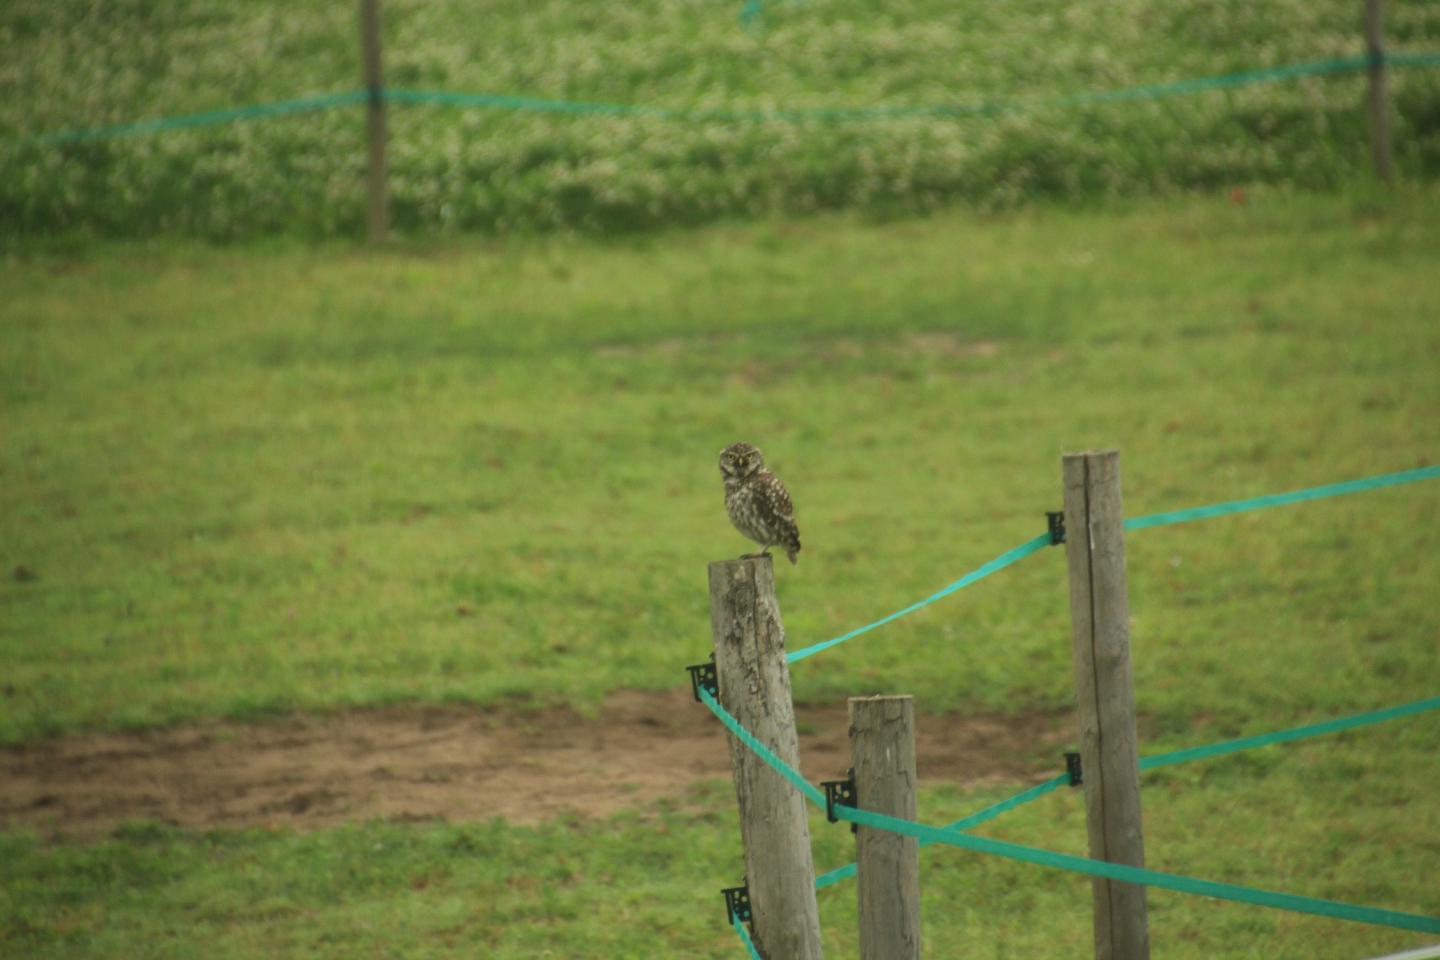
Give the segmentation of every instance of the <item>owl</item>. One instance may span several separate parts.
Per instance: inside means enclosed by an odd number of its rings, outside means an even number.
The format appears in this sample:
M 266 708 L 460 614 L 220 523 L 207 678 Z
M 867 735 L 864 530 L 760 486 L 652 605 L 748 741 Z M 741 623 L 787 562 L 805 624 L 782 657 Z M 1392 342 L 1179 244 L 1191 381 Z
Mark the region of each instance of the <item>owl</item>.
M 719 467 L 723 478 L 726 510 L 731 521 L 742 534 L 761 545 L 762 553 L 743 557 L 768 556 L 769 546 L 783 546 L 791 563 L 796 563 L 801 546 L 791 498 L 783 482 L 765 467 L 762 452 L 751 444 L 738 441 L 720 452 Z

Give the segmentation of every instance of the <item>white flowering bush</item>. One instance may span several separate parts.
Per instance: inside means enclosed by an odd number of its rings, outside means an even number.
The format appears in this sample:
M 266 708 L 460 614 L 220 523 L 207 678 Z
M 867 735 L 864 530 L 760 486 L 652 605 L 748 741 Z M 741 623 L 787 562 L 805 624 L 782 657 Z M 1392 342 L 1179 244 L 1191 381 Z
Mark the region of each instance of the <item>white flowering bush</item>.
M 744 118 L 576 113 L 405 103 L 390 105 L 390 185 L 393 223 L 408 231 L 629 230 L 747 216 L 847 208 L 883 214 L 923 211 L 960 200 L 991 207 L 1041 197 L 1082 199 L 1266 183 L 1323 189 L 1364 175 L 1368 166 L 1363 75 L 1311 77 L 1166 98 L 1065 105 L 1054 98 L 1362 53 L 1360 5 L 1352 0 L 1078 0 L 962 5 L 926 0 L 768 0 L 758 21 L 742 25 L 740 1 L 652 0 L 607 5 L 555 0 L 382 0 L 387 86 L 745 114 Z M 60 143 L 37 135 L 350 90 L 361 86 L 355 6 L 316 0 L 106 0 L 8 0 L 0 10 L 0 227 L 4 239 L 73 232 L 123 236 L 170 234 L 223 238 L 280 232 L 317 236 L 359 233 L 364 211 L 364 110 L 360 104 L 214 125 Z M 1440 168 L 1440 68 L 1415 67 L 1392 72 L 1397 160 L 1406 176 L 1430 177 Z M 1390 4 L 1386 33 L 1393 49 L 1440 47 L 1440 3 Z M 771 113 L 842 107 L 895 108 L 895 116 L 827 119 Z M 996 106 L 951 116 L 909 114 L 905 108 L 955 104 Z

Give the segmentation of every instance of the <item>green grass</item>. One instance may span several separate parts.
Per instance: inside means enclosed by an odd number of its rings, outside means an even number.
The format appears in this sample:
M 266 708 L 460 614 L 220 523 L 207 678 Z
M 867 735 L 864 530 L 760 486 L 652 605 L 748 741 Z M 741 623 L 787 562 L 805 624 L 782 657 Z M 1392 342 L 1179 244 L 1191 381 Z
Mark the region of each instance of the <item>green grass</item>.
M 1044 529 L 1044 510 L 1058 508 L 1061 451 L 1118 445 L 1131 516 L 1431 464 L 1440 448 L 1439 194 L 1415 189 L 1392 198 L 1255 195 L 1247 207 L 1196 200 L 1094 213 L 1038 207 L 997 216 L 955 214 L 882 226 L 842 217 L 733 226 L 608 242 L 439 243 L 379 253 L 342 246 L 197 249 L 158 244 L 12 256 L 0 266 L 0 430 L 0 742 L 25 743 L 50 734 L 392 702 L 599 701 L 611 689 L 674 687 L 709 648 L 704 563 L 745 548 L 723 518 L 714 455 L 740 436 L 760 444 L 795 494 L 806 545 L 800 566 L 776 571 L 791 647 L 826 638 L 906 604 Z M 200 943 L 234 955 L 646 955 L 735 956 L 715 892 L 742 872 L 727 788 L 702 790 L 699 813 L 653 810 L 601 824 L 364 826 L 316 834 L 196 834 L 137 827 L 98 847 L 4 839 L 0 953 L 29 956 L 192 956 Z M 1127 542 L 1137 698 L 1148 753 L 1433 696 L 1440 655 L 1433 538 L 1440 484 L 1429 483 L 1135 534 Z M 1422 717 L 1335 738 L 1147 775 L 1146 826 L 1152 867 L 1209 878 L 1437 915 L 1434 719 Z M 913 692 L 922 709 L 1059 710 L 1071 700 L 1063 559 L 1048 550 L 931 608 L 795 666 L 795 696 L 810 702 L 872 692 Z M 1085 881 L 936 850 L 926 854 L 926 937 L 933 955 L 1034 956 L 1088 936 Z M 1412 935 L 1156 893 L 1152 929 L 1167 956 L 1368 956 L 1418 943 Z M 1074 852 L 1084 843 L 1079 799 L 1067 792 L 996 822 L 990 835 Z M 942 823 L 1024 785 L 925 792 L 921 816 Z M 853 894 L 831 890 L 823 914 L 831 955 L 853 954 Z M 847 860 L 848 832 L 815 825 L 821 867 Z
M 729 784 L 714 783 L 697 792 L 704 814 L 666 809 L 600 823 L 566 822 L 526 829 L 495 822 L 459 825 L 359 825 L 312 834 L 266 831 L 189 833 L 138 823 L 98 846 L 47 845 L 22 837 L 0 837 L 7 873 L 0 901 L 0 953 L 32 957 L 374 957 L 709 957 L 736 960 L 745 954 L 725 922 L 719 889 L 739 883 L 743 865 Z M 1146 777 L 1147 862 L 1156 869 L 1433 915 L 1440 906 L 1431 878 L 1440 828 L 1430 796 L 1435 778 L 1423 768 L 1433 743 L 1433 721 L 1420 721 L 1314 744 Z M 1084 954 L 1090 935 L 1089 881 L 1082 877 L 933 847 L 922 853 L 922 916 L 926 956 L 998 958 Z M 1261 955 L 1355 958 L 1419 946 L 1423 935 L 1157 891 L 1150 895 L 1150 929 L 1157 956 L 1237 959 Z M 1079 794 L 1067 790 L 1008 815 L 981 833 L 1083 855 L 1084 811 Z M 856 956 L 854 881 L 845 881 L 819 893 L 826 956 Z M 929 822 L 949 822 L 1005 794 L 994 788 L 976 791 L 922 790 L 921 815 Z M 815 811 L 810 824 L 817 864 L 824 870 L 854 858 L 851 834 Z
M 415 233 L 649 229 L 755 215 L 852 209 L 883 217 L 935 209 L 960 201 L 995 209 L 1039 196 L 1089 200 L 1265 184 L 1320 189 L 1363 179 L 1369 172 L 1363 76 L 1313 77 L 1161 100 L 1047 108 L 1027 101 L 1362 54 L 1361 9 L 1353 0 L 1203 0 L 1158 4 L 1142 0 L 1079 0 L 1059 9 L 1048 0 L 1023 0 L 959 9 L 943 0 L 815 0 L 769 3 L 758 29 L 740 24 L 741 3 L 650 0 L 580 7 L 572 2 L 441 3 L 394 0 L 385 5 L 386 82 L 392 86 L 690 108 L 905 107 L 1018 99 L 1024 108 L 991 116 L 852 123 L 736 123 L 395 105 L 391 110 L 390 188 L 394 224 Z M 65 144 L 27 142 L 32 135 L 356 89 L 362 80 L 354 10 L 334 3 L 178 0 L 161 15 L 140 0 L 108 4 L 103 17 L 77 1 L 14 0 L 0 7 L 0 41 L 9 52 L 0 72 L 0 243 L 53 235 L 249 237 L 274 233 L 357 236 L 363 223 L 363 120 L 360 106 L 194 130 Z M 1440 167 L 1440 69 L 1393 71 L 1394 144 L 1402 176 L 1430 179 Z M 1440 7 L 1410 2 L 1387 10 L 1386 42 L 1397 51 L 1428 51 L 1440 34 Z
M 1151 207 L 1113 218 L 1045 210 L 985 221 L 958 216 L 881 229 L 840 220 L 741 228 L 599 246 L 565 242 L 431 248 L 386 256 L 347 249 L 226 252 L 119 248 L 97 259 L 32 258 L 5 266 L 4 570 L 27 567 L 38 579 L 4 583 L 3 651 L 10 686 L 0 741 L 84 728 L 402 700 L 578 699 L 590 704 L 615 687 L 666 688 L 708 647 L 704 563 L 745 548 L 722 515 L 714 454 L 738 436 L 760 443 L 796 494 L 807 547 L 804 563 L 779 575 L 793 645 L 824 639 L 904 605 L 1038 532 L 1059 501 L 1059 453 L 1108 444 L 1123 449 L 1127 510 L 1134 515 L 1403 469 L 1432 461 L 1438 445 L 1435 310 L 1433 193 L 1389 203 L 1274 200 L 1243 209 L 1204 203 Z M 1427 523 L 1440 492 L 1433 484 L 1133 535 L 1130 545 L 1141 705 L 1169 731 L 1203 710 L 1223 723 L 1382 703 L 1422 691 L 1436 660 Z M 1048 550 L 942 604 L 798 667 L 797 695 L 828 699 L 870 688 L 911 690 L 931 708 L 1048 709 L 1069 702 L 1063 560 Z M 1307 682 L 1274 683 L 1307 663 Z

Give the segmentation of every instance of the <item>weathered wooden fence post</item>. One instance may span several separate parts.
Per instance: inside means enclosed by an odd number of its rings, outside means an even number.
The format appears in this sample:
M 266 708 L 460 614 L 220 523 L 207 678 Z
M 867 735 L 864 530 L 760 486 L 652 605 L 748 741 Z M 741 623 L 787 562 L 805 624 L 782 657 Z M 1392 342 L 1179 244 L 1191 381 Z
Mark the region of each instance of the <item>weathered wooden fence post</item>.
M 755 945 L 763 960 L 819 960 L 822 955 L 815 876 L 804 796 L 733 736 L 729 740 L 744 848 Z M 784 761 L 799 770 L 798 742 L 781 620 L 770 557 L 710 563 L 709 568 L 710 606 L 720 704 L 760 741 Z
M 1367 108 L 1374 165 L 1377 177 L 1386 184 L 1393 182 L 1394 173 L 1389 131 L 1389 110 L 1388 79 L 1383 38 L 1383 0 L 1365 0 L 1365 29 L 1369 59 Z
M 378 5 L 380 0 L 360 0 L 360 10 L 364 79 L 367 95 L 367 191 L 368 195 L 367 236 L 371 244 L 384 242 L 387 232 L 387 170 L 386 149 L 387 129 L 382 70 L 381 37 Z
M 857 827 L 857 892 L 859 908 L 861 960 L 917 960 L 920 956 L 919 876 L 918 841 L 914 838 L 863 826 Z M 917 816 L 913 698 L 907 695 L 849 699 L 849 719 L 857 803 L 864 809 L 913 821 Z
M 1090 857 L 1140 867 L 1144 866 L 1136 728 L 1129 644 L 1129 619 L 1122 525 L 1123 521 L 1118 450 L 1064 455 L 1063 462 L 1064 509 L 1072 632 L 1073 667 L 1081 738 L 1080 742 Z M 1149 955 L 1147 910 L 1144 886 L 1092 877 L 1096 960 L 1145 960 Z

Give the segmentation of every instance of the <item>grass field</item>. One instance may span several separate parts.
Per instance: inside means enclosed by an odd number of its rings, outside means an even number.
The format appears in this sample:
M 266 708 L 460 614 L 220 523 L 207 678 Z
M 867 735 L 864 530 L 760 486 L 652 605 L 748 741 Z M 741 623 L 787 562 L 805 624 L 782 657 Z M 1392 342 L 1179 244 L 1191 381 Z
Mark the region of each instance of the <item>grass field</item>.
M 393 87 L 689 109 L 775 110 L 1003 104 L 999 112 L 844 122 L 737 122 L 393 104 L 390 110 L 390 204 L 396 228 L 414 233 L 636 230 L 756 216 L 850 209 L 888 218 L 963 203 L 995 210 L 1039 197 L 1087 201 L 1266 185 L 1316 190 L 1351 184 L 1369 174 L 1363 76 L 1355 72 L 1110 104 L 1046 104 L 1053 99 L 1364 54 L 1361 5 L 1351 0 L 1076 0 L 1060 8 L 1048 0 L 1023 0 L 961 8 L 941 0 L 772 0 L 748 27 L 740 21 L 742 1 L 647 0 L 580 7 L 573 2 L 510 0 L 483 5 L 389 0 L 384 5 L 386 82 Z M 363 222 L 364 129 L 361 106 L 138 136 L 59 143 L 30 141 L 36 135 L 353 90 L 362 82 L 354 6 L 311 0 L 171 0 L 161 13 L 142 0 L 106 4 L 15 0 L 0 6 L 0 170 L 0 244 L 53 235 L 253 237 L 360 235 Z M 1440 166 L 1440 69 L 1393 70 L 1394 144 L 1401 175 L 1432 180 Z M 1390 50 L 1432 52 L 1440 35 L 1440 8 L 1431 2 L 1389 4 L 1385 30 Z
M 723 518 L 714 454 L 740 436 L 760 444 L 795 493 L 806 546 L 800 566 L 777 571 L 791 647 L 826 638 L 908 603 L 1044 529 L 1044 510 L 1058 508 L 1061 451 L 1112 444 L 1122 450 L 1127 513 L 1147 513 L 1432 464 L 1440 447 L 1440 194 L 1426 188 L 1389 198 L 1256 195 L 1246 204 L 1201 199 L 1088 212 L 1038 207 L 989 217 L 958 213 L 880 226 L 842 217 L 721 227 L 613 241 L 452 242 L 378 252 L 280 243 L 222 250 L 158 244 L 14 255 L 1 264 L 0 463 L 1 742 L 22 745 L 50 735 L 399 702 L 597 706 L 609 690 L 673 688 L 709 647 L 704 564 L 745 547 Z M 44 957 L 223 956 L 739 956 L 716 893 L 742 871 L 729 785 L 716 782 L 671 807 L 538 827 L 373 823 L 317 833 L 190 831 L 139 823 L 94 846 L 11 833 L 0 840 L 0 955 Z M 1128 544 L 1137 696 L 1148 753 L 1434 696 L 1440 653 L 1433 535 L 1440 485 L 1430 483 L 1132 535 Z M 1149 865 L 1173 872 L 1435 915 L 1440 837 L 1433 718 L 1146 775 Z M 1049 550 L 921 613 L 794 667 L 795 696 L 811 703 L 874 692 L 913 692 L 923 710 L 1063 710 L 1071 697 L 1063 559 Z M 927 851 L 922 884 L 930 956 L 1080 955 L 1089 935 L 1088 885 L 1080 879 L 951 852 Z M 1358 958 L 1425 942 L 1413 934 L 1155 893 L 1151 923 L 1158 956 Z M 1080 853 L 1085 829 L 1078 796 L 1060 792 L 984 829 L 989 835 Z M 1025 784 L 922 790 L 921 818 L 943 823 Z M 842 887 L 821 896 L 829 956 L 854 955 L 854 895 Z M 813 824 L 821 868 L 848 860 L 849 833 Z

